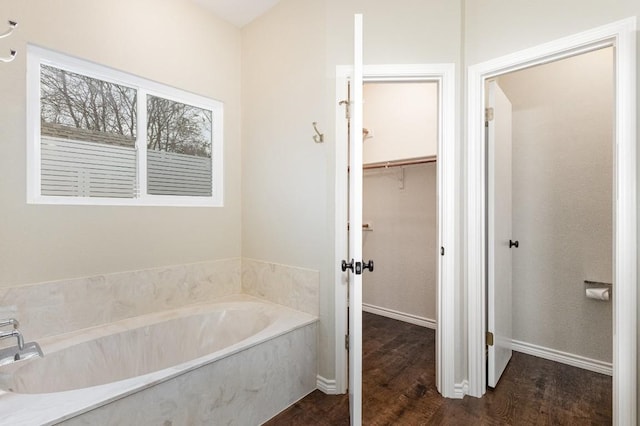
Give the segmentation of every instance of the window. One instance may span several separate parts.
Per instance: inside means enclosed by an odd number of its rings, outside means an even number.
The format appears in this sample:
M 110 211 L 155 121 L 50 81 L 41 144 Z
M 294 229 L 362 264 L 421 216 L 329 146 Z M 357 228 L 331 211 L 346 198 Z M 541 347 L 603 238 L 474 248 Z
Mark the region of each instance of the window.
M 108 68 L 29 45 L 28 54 L 28 202 L 54 204 L 163 205 L 222 206 L 222 103 Z
M 211 159 L 211 134 L 212 116 L 211 111 L 155 96 L 147 96 L 147 170 L 148 192 L 155 195 L 196 196 L 212 196 L 211 182 L 212 178 Z

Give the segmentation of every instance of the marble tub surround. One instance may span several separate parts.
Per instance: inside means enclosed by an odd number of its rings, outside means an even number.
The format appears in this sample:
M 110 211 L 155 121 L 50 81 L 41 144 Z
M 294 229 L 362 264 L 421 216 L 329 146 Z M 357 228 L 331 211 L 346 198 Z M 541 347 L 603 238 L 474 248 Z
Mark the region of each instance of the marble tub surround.
M 174 424 L 202 424 L 221 423 L 256 424 L 269 418 L 315 388 L 316 364 L 317 317 L 245 295 L 226 296 L 215 302 L 184 307 L 122 320 L 114 323 L 43 339 L 41 343 L 53 365 L 37 364 L 48 359 L 22 361 L 10 369 L 0 368 L 5 390 L 20 382 L 11 378 L 11 374 L 27 377 L 16 390 L 24 392 L 56 392 L 36 393 L 0 392 L 0 412 L 6 424 L 51 424 L 70 419 L 68 424 L 161 424 L 168 421 Z M 136 351 L 136 341 L 146 335 L 160 339 L 159 345 L 145 356 Z M 174 341 L 176 332 L 195 328 L 184 342 Z M 89 355 L 88 360 L 64 361 L 67 357 Z M 167 333 L 154 334 L 153 328 L 161 323 L 159 330 Z M 118 360 L 135 364 L 119 367 Z M 69 379 L 74 374 L 90 378 Z M 48 382 L 38 388 L 38 379 Z M 196 323 L 210 326 L 195 327 Z M 209 334 L 213 330 L 223 334 Z
M 253 259 L 243 258 L 242 263 L 242 289 L 243 293 L 251 295 L 293 308 L 317 316 L 319 315 L 319 271 L 267 262 Z
M 0 318 L 17 318 L 20 322 L 20 329 L 26 339 L 30 341 L 112 322 L 149 313 L 212 300 L 228 295 L 241 293 L 241 258 L 228 259 L 93 276 L 89 277 L 0 288 Z M 3 347 L 7 342 L 0 342 Z
M 191 425 L 196 426 L 223 425 L 260 425 L 314 390 L 316 385 L 315 369 L 316 365 L 316 342 L 317 324 L 313 323 L 227 358 L 222 359 L 185 374 L 99 408 L 60 423 L 68 426 L 91 425 Z

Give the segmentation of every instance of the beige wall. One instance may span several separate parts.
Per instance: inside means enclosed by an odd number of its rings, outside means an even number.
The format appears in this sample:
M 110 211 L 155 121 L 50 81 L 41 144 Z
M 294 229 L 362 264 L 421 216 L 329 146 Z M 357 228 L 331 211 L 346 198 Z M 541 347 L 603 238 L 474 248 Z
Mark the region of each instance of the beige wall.
M 612 282 L 613 228 L 613 93 L 613 48 L 587 54 L 501 76 L 497 81 L 513 104 L 513 238 L 520 242 L 520 247 L 513 251 L 513 339 L 606 362 L 612 361 L 612 302 L 594 301 L 585 297 L 584 280 Z
M 635 0 L 617 0 L 613 1 L 603 0 L 565 0 L 561 1 L 549 0 L 532 1 L 520 0 L 464 0 L 465 36 L 464 40 L 465 60 L 467 65 L 471 65 L 566 36 L 632 16 L 640 15 L 640 4 Z
M 604 0 L 585 2 L 574 0 L 559 3 L 549 0 L 534 2 L 499 0 L 465 1 L 458 2 L 405 0 L 390 5 L 382 1 L 351 1 L 328 0 L 318 2 L 283 0 L 276 8 L 243 30 L 243 105 L 245 109 L 243 124 L 245 158 L 243 179 L 243 255 L 313 268 L 317 265 L 321 272 L 321 348 L 319 373 L 326 378 L 334 378 L 333 353 L 334 284 L 333 239 L 333 161 L 335 154 L 331 133 L 334 128 L 334 66 L 349 64 L 352 56 L 352 17 L 355 12 L 364 13 L 364 64 L 433 63 L 454 62 L 459 76 L 463 67 L 629 16 L 640 14 L 640 5 L 634 0 L 624 0 L 612 3 Z M 466 378 L 466 332 L 465 295 L 461 284 L 462 280 L 457 280 L 456 297 L 456 332 L 459 338 L 456 342 L 456 383 Z M 310 121 L 318 121 L 328 135 L 324 148 L 313 146 Z M 462 133 L 465 127 L 461 121 L 465 95 L 458 80 L 458 130 Z M 261 128 L 257 123 L 266 123 L 270 131 L 259 138 L 247 136 Z M 293 175 L 282 171 L 283 166 L 285 171 L 295 167 L 304 182 L 284 180 Z M 273 179 L 259 173 L 252 178 L 253 169 L 266 172 L 268 166 L 275 170 Z M 311 200 L 298 186 L 320 191 Z M 464 160 L 460 157 L 459 182 L 464 182 Z M 267 76 L 261 84 L 270 86 L 264 93 L 258 82 L 261 74 Z M 307 216 L 301 215 L 302 204 L 310 207 Z M 320 220 L 314 208 L 325 208 Z M 318 162 L 323 162 L 326 169 L 317 173 Z M 285 89 L 283 93 L 272 91 L 271 86 Z M 271 160 L 260 165 L 258 157 Z M 316 157 L 305 154 L 315 148 Z M 291 113 L 291 102 L 299 107 Z M 259 101 L 261 108 L 248 105 Z M 278 203 L 286 207 L 277 210 Z M 459 198 L 456 206 L 463 207 Z M 247 109 L 253 110 L 251 118 Z
M 640 19 L 640 3 L 636 0 L 619 0 L 615 1 L 601 0 L 582 1 L 578 0 L 568 0 L 560 2 L 552 0 L 541 0 L 537 2 L 504 0 L 464 0 L 465 31 L 464 36 L 465 54 L 464 61 L 467 66 L 529 47 L 583 31 L 621 19 L 634 16 Z M 640 72 L 636 86 L 640 92 Z M 640 127 L 640 110 L 639 108 L 637 122 Z M 638 403 L 640 406 L 640 392 L 638 392 Z M 640 56 L 640 40 L 637 45 Z M 638 347 L 640 352 L 640 338 L 638 338 Z M 640 292 L 637 298 L 640 305 Z
M 363 91 L 364 106 L 363 111 L 363 126 L 369 132 L 364 142 L 363 157 L 364 164 L 422 157 L 437 155 L 438 129 L 438 82 L 414 82 L 392 83 L 373 82 L 364 84 Z
M 373 224 L 373 230 L 363 232 L 363 256 L 365 260 L 374 259 L 375 272 L 363 274 L 363 303 L 430 320 L 436 321 L 436 286 L 438 255 L 437 248 L 437 214 L 436 183 L 437 167 L 435 163 L 401 167 L 368 170 L 364 172 L 363 186 L 363 222 Z
M 240 31 L 188 1 L 118 0 L 111 1 L 85 0 L 0 0 L 0 20 L 12 19 L 19 22 L 18 30 L 0 46 L 15 47 L 19 54 L 14 62 L 0 65 L 0 141 L 4 154 L 0 156 L 2 213 L 0 224 L 0 286 L 82 276 L 240 256 Z M 82 58 L 222 101 L 225 105 L 225 208 L 114 207 L 26 205 L 26 120 L 25 111 L 26 43 L 31 43 Z
M 333 264 L 331 257 L 333 253 L 328 208 L 332 176 L 332 129 L 328 122 L 325 106 L 329 93 L 325 72 L 325 17 L 323 2 L 311 0 L 284 0 L 268 13 L 243 29 L 243 44 L 242 103 L 243 107 L 242 230 L 242 252 L 244 257 L 320 271 L 319 369 L 328 378 L 333 378 L 333 329 L 332 288 Z M 312 138 L 314 120 L 318 123 L 319 130 L 325 133 L 325 144 L 316 144 Z
M 436 163 L 404 167 L 365 170 L 363 182 L 363 221 L 373 223 L 373 232 L 363 232 L 363 255 L 365 260 L 374 259 L 376 273 L 363 275 L 363 303 L 369 305 L 433 321 L 436 319 L 437 235 Z M 433 82 L 405 82 L 401 83 L 371 82 L 364 85 L 363 125 L 369 132 L 369 137 L 364 140 L 363 159 L 364 164 L 437 155 L 438 127 L 438 84 Z
M 446 0 L 405 0 L 394 2 L 392 8 L 387 1 L 360 0 L 347 2 L 340 0 L 327 0 L 327 76 L 335 75 L 335 66 L 349 64 L 352 60 L 352 43 L 353 13 L 360 13 L 364 14 L 364 64 L 410 64 L 455 63 L 456 75 L 460 76 L 462 64 L 460 60 L 462 31 L 461 26 L 461 2 Z M 456 382 L 461 382 L 464 378 L 463 373 L 466 360 L 462 355 L 464 342 L 464 313 L 460 310 L 456 314 L 456 334 L 462 338 L 456 341 Z M 458 97 L 456 118 L 462 115 L 462 94 L 460 80 L 456 80 L 456 93 Z M 456 277 L 456 304 L 462 304 L 462 291 L 459 277 Z M 334 111 L 334 102 L 331 98 L 327 110 Z M 333 90 L 334 80 L 330 80 L 329 90 Z M 333 191 L 328 205 L 332 209 Z M 455 206 L 461 206 L 461 201 L 457 198 Z M 456 258 L 460 259 L 460 253 L 455 253 Z M 333 271 L 334 265 L 330 264 L 330 270 Z
M 454 62 L 457 70 L 457 130 L 463 132 L 464 93 L 461 81 L 465 66 L 630 16 L 640 16 L 638 0 L 565 0 L 516 1 L 510 0 L 405 0 L 394 2 L 367 0 L 286 0 L 240 32 L 188 1 L 0 0 L 1 19 L 17 19 L 21 25 L 14 37 L 1 41 L 19 49 L 18 59 L 10 64 L 0 64 L 0 139 L 5 155 L 0 157 L 2 210 L 0 229 L 0 286 L 244 255 L 251 258 L 320 270 L 321 295 L 319 373 L 327 379 L 335 378 L 333 349 L 334 249 L 333 232 L 335 147 L 333 143 L 335 66 L 349 64 L 352 54 L 352 13 L 365 13 L 365 64 L 433 63 Z M 220 209 L 135 207 L 27 206 L 25 202 L 25 42 L 31 42 L 224 101 L 225 105 L 225 207 Z M 456 383 L 466 378 L 464 290 L 457 276 L 455 304 L 461 308 L 456 314 Z M 327 137 L 324 145 L 313 144 L 311 122 L 317 121 Z M 464 152 L 459 151 L 459 182 L 464 182 Z M 456 203 L 462 212 L 462 197 Z M 461 237 L 456 255 L 460 258 Z
M 454 63 L 456 70 L 457 120 L 461 118 L 463 101 L 460 79 L 462 67 L 461 57 L 463 32 L 462 27 L 462 2 L 446 0 L 404 0 L 394 2 L 392 6 L 386 1 L 359 0 L 355 1 L 327 0 L 327 76 L 335 75 L 335 66 L 349 64 L 352 60 L 352 43 L 353 13 L 360 13 L 364 14 L 364 64 L 411 64 Z M 465 377 L 466 359 L 463 355 L 466 336 L 464 327 L 465 315 L 462 309 L 456 312 L 456 335 L 460 337 L 456 342 L 456 383 L 461 382 Z M 455 306 L 461 306 L 464 301 L 460 277 L 456 276 Z M 330 112 L 334 111 L 334 100 L 332 98 L 326 107 Z M 333 191 L 328 206 L 333 214 Z M 459 243 L 455 255 L 458 260 L 461 256 Z M 331 94 L 335 83 L 332 78 L 329 88 Z M 457 198 L 455 206 L 461 206 L 461 199 Z M 332 272 L 335 266 L 331 263 L 328 270 Z M 462 225 L 462 214 L 457 219 Z M 327 289 L 333 293 L 332 284 Z M 459 132 L 455 137 L 458 144 Z M 461 197 L 461 191 L 456 196 Z M 458 148 L 456 154 L 461 152 Z
M 243 256 L 320 270 L 320 335 L 319 374 L 328 379 L 334 379 L 334 272 L 334 236 L 335 102 L 335 66 L 351 64 L 353 52 L 353 13 L 365 14 L 364 34 L 365 40 L 364 63 L 369 64 L 458 63 L 460 52 L 460 3 L 446 0 L 404 0 L 390 5 L 384 1 L 298 0 L 282 0 L 275 8 L 243 29 L 243 173 L 242 188 L 243 210 Z M 325 134 L 325 143 L 320 145 L 313 142 L 313 120 Z

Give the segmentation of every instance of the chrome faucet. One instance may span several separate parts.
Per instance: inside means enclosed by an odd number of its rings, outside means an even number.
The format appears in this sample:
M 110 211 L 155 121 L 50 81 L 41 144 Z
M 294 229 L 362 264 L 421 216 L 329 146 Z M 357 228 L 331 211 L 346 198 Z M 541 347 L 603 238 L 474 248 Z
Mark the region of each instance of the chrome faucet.
M 0 327 L 4 327 L 8 325 L 13 325 L 14 329 L 16 329 L 19 327 L 19 323 L 17 319 L 13 318 L 9 318 L 9 319 L 0 320 Z
M 14 330 L 5 332 L 0 332 L 0 339 L 3 339 L 11 337 L 17 337 L 18 349 L 20 350 L 24 350 L 24 340 L 22 335 L 18 329 L 19 323 L 15 318 L 9 318 L 7 319 L 0 320 L 0 327 L 4 327 L 9 325 L 13 325 Z
M 18 349 L 20 350 L 24 350 L 24 340 L 22 335 L 19 330 L 15 329 L 10 331 L 4 332 L 0 332 L 0 339 L 2 339 L 12 337 L 16 337 L 17 339 Z
M 0 349 L 0 366 L 13 362 L 38 356 L 43 357 L 44 355 L 38 343 L 34 342 L 30 342 L 25 344 L 22 333 L 18 330 L 19 322 L 13 318 L 0 320 L 0 327 L 5 327 L 9 325 L 13 325 L 13 330 L 0 332 L 0 339 L 15 337 L 17 340 L 17 346 L 14 346 Z

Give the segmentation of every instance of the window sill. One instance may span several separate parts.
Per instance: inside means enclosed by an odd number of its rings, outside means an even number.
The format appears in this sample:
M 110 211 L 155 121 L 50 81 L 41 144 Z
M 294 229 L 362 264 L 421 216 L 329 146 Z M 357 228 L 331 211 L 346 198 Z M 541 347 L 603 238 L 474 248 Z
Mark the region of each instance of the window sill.
M 137 198 L 110 198 L 88 197 L 68 197 L 46 196 L 38 196 L 27 198 L 27 204 L 40 205 L 72 205 L 95 206 L 133 206 L 164 207 L 223 207 L 222 201 L 211 198 L 181 196 L 177 197 L 167 196 L 149 196 Z

